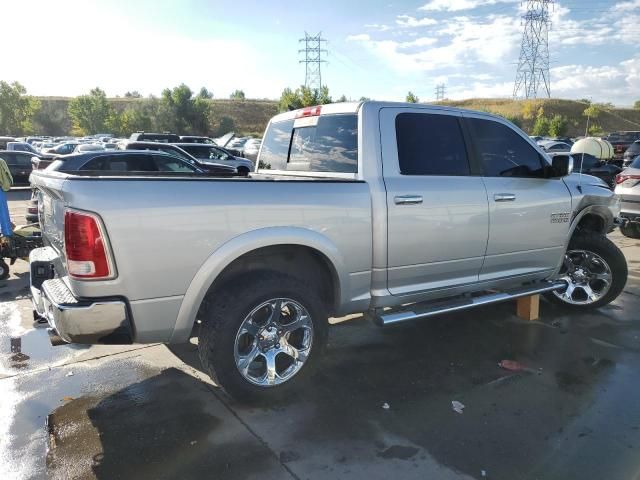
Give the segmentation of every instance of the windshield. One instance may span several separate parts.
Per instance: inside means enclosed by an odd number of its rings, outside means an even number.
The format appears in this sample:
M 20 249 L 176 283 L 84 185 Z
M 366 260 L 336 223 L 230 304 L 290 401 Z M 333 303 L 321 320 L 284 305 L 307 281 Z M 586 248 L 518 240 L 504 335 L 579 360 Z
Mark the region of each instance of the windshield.
M 640 168 L 640 155 L 636 157 L 629 166 L 631 167 L 629 168 Z

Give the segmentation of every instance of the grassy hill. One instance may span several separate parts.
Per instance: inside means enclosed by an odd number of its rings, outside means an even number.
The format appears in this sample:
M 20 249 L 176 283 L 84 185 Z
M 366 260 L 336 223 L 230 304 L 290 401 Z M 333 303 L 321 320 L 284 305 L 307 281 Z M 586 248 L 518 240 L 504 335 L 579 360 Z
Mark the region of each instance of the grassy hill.
M 224 116 L 233 119 L 234 129 L 237 134 L 261 136 L 263 133 L 269 119 L 277 113 L 278 102 L 269 100 L 242 100 L 211 99 L 212 109 L 211 123 L 213 132 Z M 68 105 L 72 98 L 64 97 L 39 97 L 41 108 L 34 120 L 35 131 L 43 134 L 56 135 L 67 135 L 71 129 L 71 121 L 68 114 Z M 120 111 L 137 102 L 144 102 L 149 100 L 142 98 L 111 98 L 109 100 L 116 110 Z M 187 134 L 188 132 L 176 132 Z
M 445 100 L 437 104 L 490 112 L 519 120 L 524 130 L 530 132 L 533 126 L 534 119 L 524 119 L 523 113 L 528 103 L 533 103 L 535 112 L 538 108 L 542 107 L 546 116 L 551 117 L 558 114 L 567 118 L 569 122 L 568 136 L 574 136 L 585 135 L 586 119 L 583 115 L 584 110 L 590 105 L 586 103 L 572 100 L 550 99 L 526 100 L 498 99 L 467 99 L 469 100 L 453 101 Z M 640 109 L 608 108 L 602 110 L 601 114 L 595 121 L 604 132 L 631 130 L 640 130 Z
M 516 119 L 525 131 L 530 133 L 535 119 L 524 118 L 525 109 L 535 112 L 542 106 L 546 117 L 552 117 L 558 113 L 568 119 L 568 135 L 573 136 L 584 135 L 586 120 L 582 112 L 589 106 L 584 102 L 556 99 L 523 100 L 501 99 L 469 99 L 459 101 L 445 100 L 436 104 L 453 106 L 475 110 L 485 111 Z M 223 117 L 232 119 L 235 133 L 261 136 L 269 119 L 277 113 L 278 102 L 274 100 L 243 100 L 213 99 L 211 125 L 213 133 Z M 43 134 L 58 135 L 68 134 L 71 129 L 71 122 L 67 112 L 70 97 L 39 97 L 42 107 L 35 117 L 35 130 Z M 608 107 L 601 112 L 596 122 L 604 132 L 623 130 L 640 130 L 640 110 Z M 113 98 L 109 100 L 117 110 L 121 111 L 135 102 L 144 102 L 149 100 L 130 98 Z

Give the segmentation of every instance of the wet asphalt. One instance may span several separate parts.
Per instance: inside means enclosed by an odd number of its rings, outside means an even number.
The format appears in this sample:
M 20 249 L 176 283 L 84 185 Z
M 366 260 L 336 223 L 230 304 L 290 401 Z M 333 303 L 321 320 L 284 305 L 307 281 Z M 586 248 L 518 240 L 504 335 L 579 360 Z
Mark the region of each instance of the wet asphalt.
M 517 319 L 513 302 L 382 329 L 358 318 L 332 326 L 326 354 L 315 374 L 288 399 L 261 407 L 240 405 L 215 386 L 201 370 L 194 343 L 169 347 L 162 345 L 50 347 L 44 325 L 32 321 L 26 263 L 18 260 L 8 281 L 0 282 L 0 478 L 157 479 L 161 478 L 264 479 L 462 479 L 637 479 L 640 473 L 640 243 L 615 233 L 610 236 L 625 251 L 630 271 L 628 286 L 616 302 L 594 313 L 576 315 L 543 301 L 540 321 L 529 322 Z M 10 193 L 12 218 L 23 215 L 27 191 Z M 516 360 L 527 368 L 516 373 L 499 367 L 500 360 Z M 461 414 L 452 410 L 452 400 L 465 405 Z

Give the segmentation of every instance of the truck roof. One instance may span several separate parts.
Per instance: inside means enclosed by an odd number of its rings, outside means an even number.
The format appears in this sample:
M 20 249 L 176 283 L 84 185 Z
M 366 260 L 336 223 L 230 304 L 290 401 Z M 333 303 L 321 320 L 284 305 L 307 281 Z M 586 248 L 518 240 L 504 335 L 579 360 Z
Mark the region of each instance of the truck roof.
M 431 110 L 436 110 L 461 113 L 471 113 L 496 118 L 504 118 L 497 115 L 486 112 L 455 107 L 431 104 L 383 101 L 373 101 L 352 102 L 336 103 L 298 109 L 278 114 L 271 119 L 272 122 L 276 122 L 293 119 L 306 109 L 311 109 L 320 107 L 320 114 L 340 114 L 357 113 L 361 107 L 365 105 L 379 108 L 390 107 L 427 108 Z

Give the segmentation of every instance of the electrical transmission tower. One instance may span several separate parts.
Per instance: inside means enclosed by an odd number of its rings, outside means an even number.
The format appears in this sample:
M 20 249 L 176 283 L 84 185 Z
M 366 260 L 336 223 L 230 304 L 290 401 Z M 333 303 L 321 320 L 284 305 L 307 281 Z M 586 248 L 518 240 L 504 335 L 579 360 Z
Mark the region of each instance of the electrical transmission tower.
M 444 83 L 436 85 L 436 89 L 435 93 L 436 97 L 436 101 L 441 101 L 445 99 L 445 93 L 446 87 Z
M 322 47 L 326 39 L 323 39 L 320 32 L 316 35 L 310 35 L 305 31 L 305 37 L 299 40 L 300 43 L 304 43 L 304 49 L 299 50 L 299 53 L 304 53 L 304 59 L 299 62 L 304 63 L 306 68 L 305 73 L 305 86 L 312 90 L 318 90 L 322 87 L 321 64 L 326 62 L 322 57 L 327 54 L 327 50 Z
M 526 0 L 526 12 L 523 16 L 524 28 L 516 77 L 513 93 L 514 98 L 537 98 L 539 93 L 550 98 L 549 50 L 548 35 L 551 25 L 549 11 L 555 0 Z

